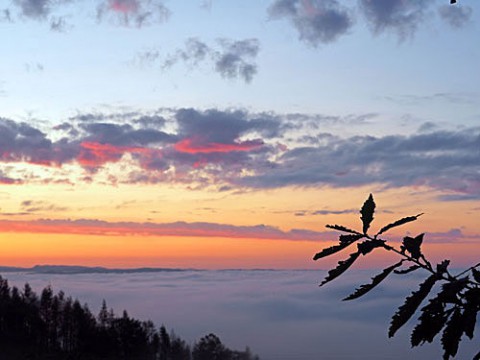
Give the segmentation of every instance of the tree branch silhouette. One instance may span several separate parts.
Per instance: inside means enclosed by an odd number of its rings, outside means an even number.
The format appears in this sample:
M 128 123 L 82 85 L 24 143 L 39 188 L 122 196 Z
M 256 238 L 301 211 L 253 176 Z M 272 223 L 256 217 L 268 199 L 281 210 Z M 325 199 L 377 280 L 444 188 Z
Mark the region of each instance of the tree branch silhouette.
M 368 232 L 373 221 L 376 205 L 371 193 L 360 210 L 362 225 L 362 231 L 353 230 L 342 225 L 326 225 L 326 227 L 346 234 L 340 234 L 338 244 L 325 249 L 314 255 L 313 259 L 317 260 L 334 254 L 357 242 L 357 251 L 350 254 L 346 260 L 339 261 L 336 267 L 330 270 L 325 278 L 320 284 L 320 287 L 342 275 L 361 255 L 365 256 L 377 248 L 392 252 L 399 256 L 401 260 L 386 268 L 379 274 L 373 277 L 370 283 L 362 285 L 351 294 L 343 299 L 344 301 L 356 299 L 368 293 L 391 274 L 403 275 L 422 269 L 430 274 L 405 300 L 392 317 L 388 332 L 389 337 L 393 337 L 398 330 L 409 321 L 418 310 L 421 304 L 430 296 L 428 303 L 419 310 L 420 314 L 418 321 L 411 334 L 410 342 L 413 347 L 432 341 L 442 331 L 441 342 L 443 350 L 443 359 L 447 360 L 456 355 L 458 351 L 459 343 L 464 335 L 473 340 L 477 315 L 480 310 L 480 278 L 479 263 L 455 275 L 450 274 L 448 267 L 451 260 L 444 260 L 434 267 L 422 252 L 421 246 L 424 239 L 423 233 L 413 237 L 405 236 L 399 249 L 389 244 L 388 240 L 378 237 L 392 229 L 417 220 L 423 213 L 402 218 L 381 228 L 375 235 L 370 235 Z M 435 286 L 441 284 L 440 290 L 434 295 L 429 295 Z M 480 360 L 480 351 L 473 359 Z

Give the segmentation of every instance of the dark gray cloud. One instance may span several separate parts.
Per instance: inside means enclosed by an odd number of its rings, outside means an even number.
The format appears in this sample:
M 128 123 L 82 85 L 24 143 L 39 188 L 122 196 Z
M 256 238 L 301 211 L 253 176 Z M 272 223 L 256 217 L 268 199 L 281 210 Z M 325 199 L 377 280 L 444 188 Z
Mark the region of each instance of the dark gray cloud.
M 441 18 L 454 28 L 461 28 L 468 24 L 472 18 L 473 9 L 467 5 L 461 4 L 454 6 L 444 5 L 439 8 L 438 11 Z
M 58 32 L 62 33 L 69 29 L 70 27 L 67 22 L 65 18 L 66 17 L 52 17 L 50 21 L 50 30 L 55 31 L 53 32 Z
M 117 146 L 146 146 L 152 144 L 173 143 L 176 139 L 176 137 L 159 130 L 151 129 L 137 129 L 127 124 L 122 125 L 101 122 L 92 123 L 80 124 L 79 127 L 86 133 L 82 141 L 92 141 L 104 144 L 109 144 Z
M 122 25 L 140 27 L 155 23 L 162 23 L 168 20 L 171 13 L 161 0 L 103 0 L 97 9 L 97 17 L 100 22 L 105 19 L 109 19 Z
M 468 237 L 463 234 L 463 233 L 461 229 L 455 228 L 445 232 L 437 232 L 433 233 L 427 232 L 426 234 L 426 238 L 428 241 L 428 243 L 442 243 L 459 242 L 466 239 Z M 478 235 L 476 235 L 471 238 L 475 239 L 473 240 L 478 239 Z
M 271 19 L 286 19 L 294 26 L 301 40 L 314 47 L 324 44 L 334 42 L 349 33 L 356 21 L 353 14 L 360 12 L 374 34 L 393 32 L 402 40 L 412 37 L 418 28 L 426 21 L 438 13 L 439 17 L 455 28 L 460 28 L 471 20 L 473 9 L 467 5 L 461 4 L 440 6 L 433 12 L 434 0 L 358 0 L 358 10 L 351 2 L 335 0 L 273 0 L 267 11 Z M 172 13 L 163 0 L 98 0 L 96 8 L 98 22 L 105 21 L 124 26 L 140 28 L 145 25 L 156 24 L 166 22 Z M 52 31 L 63 32 L 72 27 L 65 19 L 73 14 L 60 13 L 58 9 L 77 0 L 12 0 L 10 6 L 1 10 L 0 21 L 13 22 L 18 19 L 41 21 L 47 23 Z M 258 51 L 258 45 L 248 44 L 248 51 L 240 50 L 238 45 L 233 51 L 231 46 L 218 50 L 213 47 L 204 46 L 203 51 L 216 53 L 214 63 L 220 74 L 228 78 L 241 77 L 247 81 L 257 72 L 253 59 Z M 185 45 L 186 49 L 182 50 L 191 61 L 195 58 L 188 46 L 205 44 L 198 42 Z M 210 8 L 212 2 L 206 1 L 203 7 Z M 253 49 L 255 53 L 246 61 Z M 205 57 L 212 57 L 210 53 Z
M 133 119 L 133 123 L 138 124 L 144 128 L 150 128 L 159 129 L 163 127 L 166 123 L 166 119 L 163 117 L 159 115 L 145 115 L 139 114 L 139 116 Z
M 258 114 L 254 116 L 244 111 L 220 111 L 215 109 L 200 111 L 193 109 L 178 109 L 174 114 L 174 120 L 178 127 L 177 132 L 178 140 L 172 147 L 164 149 L 161 159 L 151 157 L 142 165 L 151 170 L 168 168 L 167 164 L 172 164 L 183 177 L 185 182 L 210 181 L 221 184 L 226 182 L 220 179 L 232 178 L 237 176 L 246 168 L 251 168 L 253 163 L 265 162 L 268 155 L 272 149 L 266 145 L 262 138 L 268 139 L 278 134 L 280 124 L 278 120 L 266 114 Z M 203 176 L 208 174 L 208 178 L 196 175 L 194 170 L 205 172 Z M 140 174 L 140 178 L 145 178 L 145 174 Z M 140 179 L 138 173 L 134 179 Z
M 7 9 L 2 9 L 0 12 L 0 22 L 13 22 L 12 17 L 10 9 L 6 8 Z
M 230 111 L 208 110 L 203 112 L 192 109 L 178 109 L 172 112 L 169 123 L 178 129 L 170 133 L 162 130 L 167 121 L 163 116 L 133 112 L 121 114 L 79 114 L 54 127 L 54 131 L 61 133 L 63 137 L 54 142 L 43 132 L 30 125 L 6 119 L 0 120 L 0 162 L 14 162 L 23 161 L 39 164 L 62 164 L 76 162 L 90 171 L 100 168 L 106 164 L 119 161 L 126 154 L 131 154 L 143 169 L 154 171 L 167 171 L 173 164 L 179 172 L 183 172 L 185 181 L 195 181 L 193 166 L 198 169 L 216 163 L 216 169 L 209 169 L 215 176 L 231 174 L 231 176 L 240 172 L 247 163 L 252 162 L 254 155 L 265 156 L 269 149 L 259 137 L 271 138 L 279 134 L 280 123 L 274 116 L 266 114 L 258 114 L 254 116 L 243 111 Z M 132 174 L 132 181 L 154 181 L 149 174 Z M 156 174 L 156 181 L 171 181 Z
M 184 48 L 178 49 L 172 54 L 168 55 L 162 64 L 162 68 L 166 69 L 180 62 L 184 63 L 191 69 L 204 62 L 212 62 L 214 70 L 224 78 L 233 79 L 240 78 L 247 82 L 251 82 L 258 70 L 255 61 L 260 48 L 258 39 L 231 40 L 227 39 L 218 39 L 218 47 L 214 47 L 210 46 L 196 38 L 191 38 L 186 40 Z
M 214 186 L 220 189 L 259 189 L 292 186 L 324 186 L 345 187 L 377 184 L 387 187 L 417 186 L 422 185 L 444 192 L 440 200 L 479 200 L 480 142 L 480 128 L 466 128 L 459 130 L 443 130 L 430 124 L 421 127 L 418 132 L 411 135 L 359 136 L 344 137 L 320 131 L 334 120 L 342 122 L 343 118 L 309 115 L 294 117 L 269 113 L 253 113 L 243 110 L 225 110 L 211 109 L 200 111 L 189 107 L 145 114 L 133 111 L 122 114 L 80 114 L 55 127 L 55 141 L 46 133 L 28 124 L 0 118 L 0 163 L 25 162 L 44 165 L 75 163 L 90 171 L 100 169 L 108 164 L 120 161 L 126 154 L 139 168 L 131 170 L 126 179 L 114 181 L 137 182 L 181 182 L 195 186 Z M 309 123 L 316 118 L 325 119 L 312 128 Z M 4 181 L 17 176 L 4 171 Z M 315 129 L 306 139 L 305 129 Z M 322 209 L 316 214 L 327 214 Z
M 188 66 L 193 67 L 197 65 L 213 55 L 213 50 L 205 43 L 196 38 L 190 38 L 185 41 L 185 46 L 181 49 L 177 49 L 175 53 L 168 55 L 161 67 L 165 69 L 172 66 L 181 61 L 187 64 Z
M 374 34 L 379 34 L 385 32 L 395 32 L 400 40 L 404 40 L 413 36 L 418 27 L 424 20 L 425 15 L 430 7 L 434 2 L 434 0 L 413 0 L 409 1 L 399 0 L 360 0 L 360 8 Z
M 358 9 L 347 2 L 341 2 L 334 0 L 275 0 L 267 10 L 272 19 L 288 19 L 299 33 L 299 39 L 311 45 L 315 46 L 336 41 L 341 37 L 348 34 L 356 21 L 353 14 L 360 13 L 373 34 L 392 33 L 396 35 L 400 41 L 412 38 L 417 30 L 427 21 L 431 20 L 435 14 L 434 8 L 436 0 L 358 0 Z M 469 22 L 473 12 L 472 8 L 463 4 L 454 6 L 450 5 L 443 5 L 437 8 L 439 16 L 454 28 L 460 28 Z M 340 4 L 348 4 L 347 7 Z
M 343 214 L 358 213 L 358 209 L 354 209 L 336 210 L 331 210 L 323 209 L 321 210 L 316 210 L 312 212 L 312 215 L 336 215 Z
M 44 22 L 50 24 L 50 30 L 57 32 L 64 32 L 72 27 L 67 23 L 65 14 L 57 13 L 63 6 L 73 2 L 74 0 L 12 0 L 13 8 L 7 8 L 3 10 L 5 19 L 12 23 L 17 19 L 21 19 L 25 20 L 29 19 Z
M 121 111 L 123 112 L 101 113 L 103 112 L 83 113 L 79 113 L 76 115 L 70 117 L 69 121 L 74 124 L 78 122 L 103 122 L 109 121 L 113 123 L 132 123 L 139 124 L 144 127 L 148 127 L 142 124 L 142 122 L 151 122 L 150 126 L 151 125 L 157 126 L 161 126 L 165 124 L 165 120 L 158 113 L 148 114 L 143 112 L 135 111 Z M 167 109 L 160 109 L 163 110 L 169 110 Z
M 171 13 L 162 0 L 98 0 L 96 9 L 98 22 L 106 20 L 118 25 L 127 26 L 139 27 L 152 24 L 165 22 L 169 17 Z M 51 30 L 57 32 L 64 32 L 71 27 L 66 20 L 68 15 L 57 12 L 63 6 L 78 0 L 12 0 L 13 8 L 7 8 L 3 10 L 4 20 L 12 21 L 17 18 L 43 21 L 49 24 Z
M 459 194 L 470 195 L 478 198 L 478 172 L 480 168 L 480 129 L 471 129 L 456 132 L 440 131 L 408 136 L 393 135 L 384 137 L 358 136 L 345 139 L 333 138 L 329 142 L 316 146 L 297 147 L 285 152 L 269 170 L 256 169 L 256 175 L 238 179 L 238 184 L 250 187 L 269 188 L 292 185 L 310 186 L 314 185 L 353 186 L 380 183 L 390 186 L 426 185 L 437 189 L 452 190 Z
M 57 131 L 64 132 L 70 139 L 74 139 L 80 136 L 80 131 L 74 126 L 71 123 L 65 122 L 55 126 L 52 129 L 55 131 Z
M 207 142 L 212 142 L 226 144 L 232 144 L 242 135 L 254 132 L 259 132 L 263 137 L 270 138 L 280 135 L 280 129 L 281 125 L 278 119 L 272 116 L 265 114 L 261 114 L 254 116 L 244 110 L 224 111 L 213 109 L 200 111 L 190 108 L 185 108 L 177 110 L 175 117 L 179 127 L 179 134 L 183 137 L 189 138 L 199 135 Z
M 323 209 L 319 210 L 299 210 L 294 212 L 294 216 L 299 216 L 330 215 L 335 215 L 348 214 L 352 213 L 356 214 L 359 212 L 358 209 L 352 209 L 336 210 Z
M 38 19 L 45 19 L 50 14 L 52 2 L 54 2 L 50 0 L 14 0 L 13 3 L 20 8 L 22 15 L 29 18 Z
M 252 60 L 256 59 L 259 49 L 259 43 L 257 39 L 246 39 L 248 40 L 237 41 L 221 40 L 220 42 L 222 50 L 217 56 L 215 62 L 215 69 L 222 77 L 234 79 L 238 77 L 244 79 L 246 83 L 251 81 L 257 72 L 257 65 Z
M 25 123 L 17 123 L 8 119 L 0 118 L 0 161 L 18 161 L 27 160 L 34 163 L 43 163 L 45 160 L 50 161 L 53 154 L 52 147 L 52 142 L 48 139 L 46 134 L 35 128 Z
M 49 212 L 47 213 L 56 212 L 62 212 L 68 210 L 68 208 L 63 206 L 59 206 L 45 201 L 33 200 L 24 200 L 20 205 L 21 213 L 28 213 Z
M 268 12 L 272 19 L 279 19 L 286 18 L 292 22 L 299 34 L 300 40 L 304 41 L 314 46 L 334 42 L 340 37 L 348 33 L 354 22 L 351 12 L 334 0 L 277 0 L 269 7 Z

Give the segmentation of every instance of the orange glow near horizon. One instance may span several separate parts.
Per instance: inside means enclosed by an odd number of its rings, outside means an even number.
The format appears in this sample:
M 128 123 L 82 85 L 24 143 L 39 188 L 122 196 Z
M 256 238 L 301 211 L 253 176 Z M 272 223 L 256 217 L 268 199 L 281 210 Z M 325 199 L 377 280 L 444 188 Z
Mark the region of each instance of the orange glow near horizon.
M 2 249 L 0 256 L 0 264 L 11 266 L 29 266 L 48 263 L 50 264 L 131 267 L 140 267 L 149 266 L 162 267 L 203 268 L 207 269 L 226 268 L 308 268 L 312 257 L 319 244 L 311 241 L 296 241 L 257 239 L 247 239 L 188 237 L 159 237 L 91 236 L 68 234 L 0 234 L 0 242 Z
M 356 250 L 354 245 L 338 254 L 315 262 L 311 259 L 315 253 L 335 243 L 331 241 L 303 241 L 237 238 L 208 237 L 136 236 L 108 236 L 68 234 L 58 234 L 0 233 L 0 243 L 2 250 L 0 257 L 0 265 L 27 267 L 40 264 L 98 266 L 128 268 L 135 267 L 164 267 L 209 269 L 240 268 L 327 269 L 335 266 L 336 262 L 345 259 L 349 253 Z M 424 244 L 424 252 L 432 262 L 439 262 L 447 258 L 452 260 L 452 266 L 466 266 L 478 260 L 478 245 L 474 242 L 460 244 Z M 388 265 L 398 260 L 395 254 L 378 250 L 365 258 L 361 257 L 354 266 L 361 268 L 375 268 Z
M 360 226 L 358 210 L 369 192 L 373 192 L 377 206 L 372 231 L 399 218 L 424 212 L 420 220 L 387 233 L 387 239 L 426 232 L 425 253 L 435 259 L 449 258 L 460 266 L 478 262 L 478 245 L 477 218 L 474 204 L 467 202 L 455 203 L 456 212 L 452 213 L 452 204 L 436 201 L 433 194 L 423 189 L 395 189 L 375 192 L 376 188 L 336 189 L 289 188 L 246 192 L 237 194 L 206 190 L 191 190 L 180 186 L 146 185 L 141 186 L 85 184 L 76 186 L 12 185 L 2 187 L 0 193 L 1 208 L 0 219 L 0 265 L 29 266 L 42 263 L 118 267 L 141 267 L 145 266 L 195 268 L 293 268 L 329 269 L 355 249 L 349 249 L 338 256 L 316 262 L 312 261 L 313 254 L 334 243 L 339 235 L 324 233 L 326 224 L 340 224 L 356 229 Z M 389 254 L 374 255 L 359 261 L 358 267 L 379 267 L 390 262 Z M 459 238 L 449 238 L 451 229 L 456 229 Z M 318 234 L 318 241 L 308 236 L 308 231 Z M 294 228 L 306 232 L 295 233 Z M 315 214 L 320 209 L 323 213 Z

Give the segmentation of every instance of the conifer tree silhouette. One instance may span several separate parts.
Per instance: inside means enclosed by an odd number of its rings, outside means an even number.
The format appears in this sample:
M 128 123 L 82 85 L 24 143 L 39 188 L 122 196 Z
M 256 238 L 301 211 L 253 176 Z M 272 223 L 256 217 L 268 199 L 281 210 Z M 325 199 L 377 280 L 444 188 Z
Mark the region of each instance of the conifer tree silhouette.
M 174 333 L 168 334 L 163 325 L 158 332 L 151 321 L 141 321 L 130 317 L 127 311 L 123 312 L 121 317 L 116 317 L 112 310 L 109 311 L 104 299 L 98 317 L 93 315 L 87 304 L 82 305 L 78 300 L 68 297 L 61 291 L 55 295 L 51 287 L 45 287 L 38 297 L 27 282 L 22 291 L 15 287 L 10 287 L 8 281 L 0 276 L 0 360 L 30 359 L 35 360 L 154 360 L 192 360 L 192 352 L 188 344 Z M 221 343 L 222 357 L 218 360 L 258 360 L 258 356 L 253 356 L 248 348 L 244 351 L 235 351 L 229 349 Z M 217 335 L 210 334 L 203 338 L 207 340 L 218 339 Z M 200 340 L 199 344 L 205 343 Z

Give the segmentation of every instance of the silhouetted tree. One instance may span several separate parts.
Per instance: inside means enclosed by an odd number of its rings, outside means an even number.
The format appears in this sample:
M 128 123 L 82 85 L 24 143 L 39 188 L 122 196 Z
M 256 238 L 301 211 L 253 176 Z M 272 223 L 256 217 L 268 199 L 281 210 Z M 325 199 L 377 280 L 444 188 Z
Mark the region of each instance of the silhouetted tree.
M 404 303 L 392 317 L 388 333 L 390 338 L 416 313 L 420 306 L 428 297 L 435 285 L 442 284 L 439 292 L 430 298 L 427 304 L 420 309 L 420 315 L 411 335 L 411 346 L 423 345 L 426 341 L 431 343 L 438 334 L 442 331 L 441 342 L 443 350 L 443 359 L 447 360 L 457 354 L 459 343 L 463 335 L 473 339 L 477 315 L 480 310 L 480 278 L 479 263 L 455 275 L 451 274 L 448 268 L 451 261 L 445 260 L 433 266 L 424 255 L 421 248 L 424 238 L 424 234 L 420 234 L 414 237 L 405 236 L 399 248 L 396 248 L 380 237 L 391 229 L 417 220 L 422 214 L 402 218 L 383 227 L 374 235 L 369 234 L 370 226 L 373 220 L 376 205 L 371 194 L 360 210 L 362 226 L 362 231 L 357 231 L 341 225 L 327 225 L 328 228 L 341 232 L 338 244 L 324 249 L 315 255 L 313 259 L 317 260 L 336 253 L 357 243 L 357 250 L 349 255 L 347 259 L 339 262 L 335 268 L 329 271 L 325 279 L 321 282 L 320 287 L 335 279 L 345 272 L 360 256 L 365 256 L 377 248 L 395 253 L 401 258 L 398 262 L 386 268 L 379 274 L 373 277 L 369 284 L 362 285 L 343 300 L 350 300 L 358 298 L 369 292 L 392 273 L 403 275 L 421 269 L 427 272 L 428 276 L 411 295 L 406 298 Z M 480 351 L 473 359 L 480 360 Z
M 98 320 L 100 327 L 105 328 L 110 325 L 109 322 L 109 312 L 106 303 L 105 299 L 102 300 L 102 305 L 98 315 Z
M 171 347 L 170 338 L 164 325 L 163 324 L 160 328 L 159 337 L 159 360 L 170 360 L 171 358 L 170 353 L 171 355 Z
M 190 347 L 187 345 L 185 341 L 180 338 L 173 332 L 171 332 L 170 337 L 170 343 L 171 345 L 170 350 L 170 359 L 168 360 L 191 360 L 192 356 L 191 355 Z
M 44 343 L 42 348 L 46 350 L 47 352 L 54 349 L 55 345 L 56 338 L 55 334 L 57 325 L 54 321 L 53 296 L 53 289 L 49 286 L 44 288 L 41 294 L 40 299 L 40 306 L 39 313 L 41 321 L 41 330 L 44 334 L 43 339 Z M 59 315 L 56 313 L 55 317 Z
M 193 360 L 228 360 L 228 353 L 226 349 L 217 336 L 211 333 L 200 339 L 198 343 L 194 345 L 192 354 L 193 356 Z
M 164 325 L 157 332 L 153 322 L 132 319 L 125 310 L 121 317 L 116 317 L 112 309 L 108 310 L 105 299 L 97 317 L 92 314 L 87 304 L 82 305 L 79 301 L 66 296 L 62 291 L 55 295 L 51 287 L 47 287 L 41 291 L 40 298 L 35 294 L 29 284 L 25 284 L 22 292 L 16 287 L 10 288 L 8 281 L 0 276 L 0 360 L 42 360 L 46 359 L 51 360 L 192 360 L 192 354 L 188 344 L 173 333 L 169 335 Z M 251 360 L 250 351 L 241 352 L 228 349 L 222 345 L 215 335 L 211 334 L 201 339 L 197 347 L 197 354 L 203 354 L 207 351 L 216 354 L 220 354 L 224 357 L 210 357 L 209 360 Z

